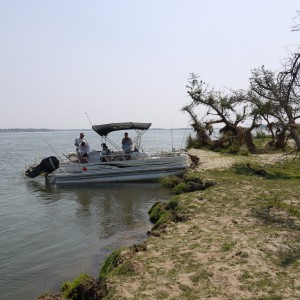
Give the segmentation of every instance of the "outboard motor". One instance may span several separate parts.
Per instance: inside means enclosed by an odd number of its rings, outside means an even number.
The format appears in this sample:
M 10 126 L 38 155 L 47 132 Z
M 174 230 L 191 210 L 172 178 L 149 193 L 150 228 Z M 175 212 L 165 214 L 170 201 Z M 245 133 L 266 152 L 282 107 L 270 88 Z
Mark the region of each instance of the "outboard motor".
M 54 170 L 58 169 L 59 165 L 59 161 L 55 156 L 51 156 L 42 160 L 39 165 L 38 165 L 32 169 L 30 168 L 25 171 L 25 175 L 31 178 L 34 178 L 38 176 L 42 173 L 44 172 L 48 173 L 52 173 Z

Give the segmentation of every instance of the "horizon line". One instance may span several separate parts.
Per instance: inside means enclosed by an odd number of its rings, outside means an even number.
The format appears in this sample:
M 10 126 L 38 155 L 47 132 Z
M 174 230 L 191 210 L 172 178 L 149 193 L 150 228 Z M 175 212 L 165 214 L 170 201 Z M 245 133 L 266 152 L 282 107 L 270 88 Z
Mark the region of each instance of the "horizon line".
M 43 128 L 21 128 L 15 127 L 17 128 L 0 128 L 0 131 L 84 131 L 93 131 L 93 129 L 89 128 L 79 128 L 67 129 L 59 128 L 61 129 Z M 190 127 L 186 127 L 170 128 L 157 127 L 153 128 L 149 128 L 148 130 L 172 130 L 193 129 Z

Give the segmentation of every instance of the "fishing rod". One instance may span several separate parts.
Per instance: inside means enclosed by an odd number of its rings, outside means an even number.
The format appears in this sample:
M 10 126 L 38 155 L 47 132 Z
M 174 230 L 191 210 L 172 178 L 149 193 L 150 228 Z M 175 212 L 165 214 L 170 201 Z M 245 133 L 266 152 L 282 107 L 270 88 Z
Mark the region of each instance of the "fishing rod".
M 58 154 L 53 148 L 47 141 L 44 137 L 42 137 L 43 139 L 46 143 L 57 156 L 60 160 L 62 163 L 63 160 L 62 159 Z
M 183 143 L 184 141 L 187 128 L 185 128 L 184 134 L 182 140 L 180 151 L 182 150 Z
M 172 147 L 172 151 L 173 153 L 175 149 L 173 147 L 173 129 L 171 124 L 171 135 Z
M 85 113 L 85 114 L 91 125 L 92 127 L 93 125 L 87 113 Z

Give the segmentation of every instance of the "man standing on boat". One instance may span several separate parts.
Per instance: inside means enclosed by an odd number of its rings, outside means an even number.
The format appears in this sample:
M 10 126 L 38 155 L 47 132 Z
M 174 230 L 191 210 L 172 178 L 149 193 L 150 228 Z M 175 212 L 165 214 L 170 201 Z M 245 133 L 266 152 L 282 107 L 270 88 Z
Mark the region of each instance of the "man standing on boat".
M 124 152 L 124 153 L 129 154 L 131 154 L 131 149 L 132 143 L 131 138 L 128 137 L 128 133 L 126 132 L 125 131 L 124 138 L 122 140 L 122 148 Z
M 85 136 L 86 135 L 82 132 L 81 132 L 79 137 L 76 138 L 74 142 L 74 144 L 76 147 L 76 151 L 78 158 L 79 156 L 79 146 L 80 146 L 82 142 L 87 143 Z

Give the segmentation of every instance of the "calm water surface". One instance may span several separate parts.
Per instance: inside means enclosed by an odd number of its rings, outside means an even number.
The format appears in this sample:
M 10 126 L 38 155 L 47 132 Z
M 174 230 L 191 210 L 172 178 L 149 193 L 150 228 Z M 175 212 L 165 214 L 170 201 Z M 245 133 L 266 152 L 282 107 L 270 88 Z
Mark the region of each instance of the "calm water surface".
M 22 178 L 22 173 L 27 165 L 51 155 L 58 155 L 62 157 L 69 152 L 74 151 L 73 143 L 79 132 L 75 131 L 56 131 L 41 133 L 0 133 L 0 148 L 4 154 L 0 162 L 1 171 L 0 176 L 0 299 L 6 300 L 33 299 L 47 291 L 58 291 L 61 283 L 72 279 L 80 273 L 88 273 L 97 277 L 100 265 L 109 253 L 120 246 L 129 245 L 143 241 L 146 237 L 146 232 L 152 227 L 148 219 L 147 210 L 157 201 L 170 199 L 170 192 L 155 183 L 107 185 L 88 185 L 73 187 L 67 187 L 45 186 L 43 178 L 36 180 Z M 142 145 L 145 150 L 154 151 L 160 149 L 170 150 L 172 146 L 178 149 L 185 146 L 184 141 L 190 131 L 183 130 L 149 130 L 144 136 Z M 86 131 L 86 136 L 92 149 L 100 149 L 101 138 L 92 131 Z M 115 133 L 110 136 L 118 145 L 122 137 L 122 133 Z

